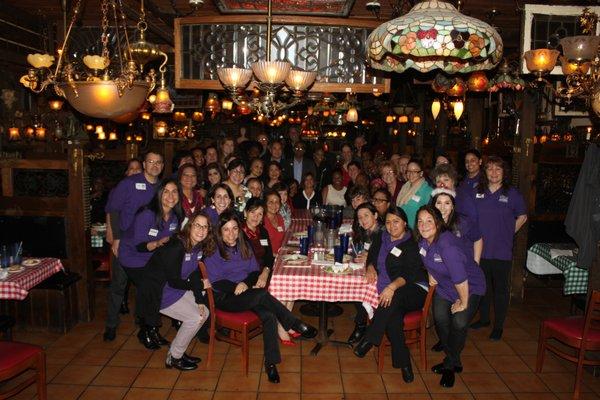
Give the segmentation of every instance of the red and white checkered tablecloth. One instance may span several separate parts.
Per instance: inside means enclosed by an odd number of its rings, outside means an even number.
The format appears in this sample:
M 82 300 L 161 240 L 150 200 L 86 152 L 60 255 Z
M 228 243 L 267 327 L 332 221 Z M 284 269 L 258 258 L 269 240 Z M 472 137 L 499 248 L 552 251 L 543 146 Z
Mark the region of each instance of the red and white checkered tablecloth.
M 9 273 L 8 277 L 0 281 L 0 299 L 9 300 L 22 300 L 26 298 L 30 289 L 56 273 L 64 269 L 60 260 L 55 258 L 42 258 L 41 263 L 35 266 L 27 267 L 22 271 L 14 273 Z
M 277 256 L 268 289 L 273 296 L 282 301 L 302 300 L 336 302 L 366 302 L 374 307 L 378 306 L 378 294 L 375 284 L 368 284 L 365 279 L 365 269 L 355 270 L 347 274 L 337 274 L 326 272 L 320 265 L 313 265 L 309 267 L 285 267 L 281 256 L 287 252 L 286 246 L 282 246 Z M 294 218 L 283 242 L 288 243 L 293 233 L 306 230 L 307 225 L 310 221 L 305 218 Z

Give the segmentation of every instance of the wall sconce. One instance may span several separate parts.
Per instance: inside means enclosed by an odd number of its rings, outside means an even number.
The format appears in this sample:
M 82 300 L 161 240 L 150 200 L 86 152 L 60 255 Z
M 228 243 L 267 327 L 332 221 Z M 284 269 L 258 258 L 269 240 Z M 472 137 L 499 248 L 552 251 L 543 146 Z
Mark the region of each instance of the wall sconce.
M 34 139 L 35 130 L 36 129 L 32 126 L 29 125 L 25 127 L 25 139 L 30 140 Z
M 46 139 L 46 128 L 43 126 L 39 126 L 35 128 L 35 140 L 40 141 L 45 141 Z
M 398 121 L 400 124 L 404 124 L 408 123 L 408 116 L 404 115 L 402 115 L 398 117 Z
M 386 123 L 393 123 L 395 119 L 395 116 L 390 114 L 386 116 Z
M 460 119 L 463 113 L 464 109 L 464 104 L 462 100 L 457 100 L 454 104 L 453 109 L 455 117 L 458 121 Z
M 17 127 L 10 127 L 8 130 L 8 140 L 11 141 L 18 141 L 21 139 L 20 134 L 19 128 Z
M 434 119 L 435 120 L 436 120 L 440 112 L 441 108 L 441 102 L 437 99 L 436 99 L 432 102 L 431 109 L 432 115 Z
M 86 124 L 85 126 L 85 130 L 89 132 L 93 131 L 94 129 L 94 125 L 90 124 Z
M 417 115 L 416 114 L 413 118 L 413 123 L 416 124 L 420 124 L 421 122 L 421 117 Z

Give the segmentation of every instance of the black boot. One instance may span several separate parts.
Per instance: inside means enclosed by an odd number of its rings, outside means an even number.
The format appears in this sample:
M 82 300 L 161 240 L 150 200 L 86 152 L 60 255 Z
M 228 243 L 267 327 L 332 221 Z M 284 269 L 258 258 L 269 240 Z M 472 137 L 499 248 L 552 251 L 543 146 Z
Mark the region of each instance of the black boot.
M 363 338 L 354 348 L 353 353 L 358 357 L 363 358 L 369 351 L 373 346 L 373 344 Z
M 201 358 L 199 357 L 189 356 L 185 352 L 181 358 L 186 361 L 192 363 L 197 364 L 201 362 Z
M 363 337 L 367 328 L 366 325 L 360 324 L 356 324 L 354 329 L 347 341 L 350 344 L 358 343 Z
M 130 310 L 129 309 L 128 304 L 126 300 L 123 300 L 122 304 L 121 302 L 120 311 L 119 309 L 120 314 L 129 314 Z
M 293 330 L 299 333 L 305 338 L 310 339 L 316 337 L 318 332 L 317 329 L 304 322 L 300 320 L 297 320 L 292 327 Z
M 137 335 L 138 338 L 141 344 L 145 347 L 150 350 L 155 350 L 160 349 L 160 345 L 153 340 L 150 334 L 150 327 L 146 326 L 142 326 L 139 331 Z
M 116 337 L 116 328 L 106 327 L 105 331 L 103 335 L 103 340 L 106 341 L 114 341 Z
M 265 371 L 268 377 L 269 382 L 274 383 L 280 383 L 280 378 L 275 364 L 266 364 L 265 367 Z
M 159 345 L 168 345 L 171 343 L 170 342 L 160 335 L 160 333 L 158 327 L 150 327 L 149 334 L 153 341 Z
M 410 383 L 414 381 L 414 374 L 412 368 L 412 366 L 410 364 L 406 367 L 401 367 L 402 376 L 405 383 Z
M 184 371 L 197 369 L 197 365 L 195 363 L 187 361 L 184 357 L 177 359 L 173 358 L 170 353 L 169 353 L 165 362 L 165 367 L 169 369 L 174 368 Z
M 444 349 L 442 344 L 441 341 L 439 341 L 430 349 L 435 352 L 440 352 Z

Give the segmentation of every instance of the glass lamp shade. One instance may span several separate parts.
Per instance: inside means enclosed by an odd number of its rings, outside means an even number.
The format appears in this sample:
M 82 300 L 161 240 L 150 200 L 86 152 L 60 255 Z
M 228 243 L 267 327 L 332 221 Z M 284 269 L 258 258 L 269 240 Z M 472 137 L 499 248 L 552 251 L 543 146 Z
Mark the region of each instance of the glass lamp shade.
M 10 127 L 8 130 L 9 137 L 8 138 L 9 141 L 17 141 L 21 139 L 20 134 L 20 132 L 18 127 Z
M 477 71 L 472 73 L 468 79 L 467 84 L 469 91 L 477 92 L 481 92 L 486 90 L 488 86 L 489 81 L 486 75 L 483 71 Z
M 467 89 L 467 86 L 465 82 L 460 78 L 456 78 L 456 80 L 455 84 L 446 91 L 446 95 L 453 97 L 462 97 L 465 93 Z
M 533 73 L 546 73 L 552 70 L 556 64 L 557 59 L 560 53 L 556 50 L 544 49 L 536 49 L 534 50 L 530 50 L 524 53 L 524 58 L 526 62 L 526 66 L 529 71 Z
M 90 117 L 111 119 L 139 109 L 145 101 L 150 84 L 146 82 L 136 81 L 133 85 L 131 89 L 125 89 L 121 97 L 119 94 L 116 85 L 113 81 L 77 81 L 71 83 L 75 85 L 77 92 L 74 91 L 70 83 L 61 83 L 57 86 L 62 89 L 68 102 L 79 112 Z
M 243 68 L 232 67 L 230 68 L 218 68 L 217 73 L 219 78 L 225 87 L 226 86 L 235 88 L 242 87 L 246 87 L 250 81 L 252 77 L 252 70 Z
M 171 101 L 168 89 L 166 87 L 162 87 L 157 90 L 156 95 L 156 99 L 153 105 L 153 113 L 171 113 L 174 108 L 174 103 Z
M 594 59 L 597 53 L 600 42 L 600 36 L 594 36 L 581 35 L 577 36 L 567 37 L 560 39 L 560 43 L 563 49 L 563 52 L 567 60 L 579 62 L 590 61 Z
M 456 101 L 454 104 L 453 109 L 455 117 L 458 121 L 460 119 L 464 111 L 464 103 L 461 101 Z
M 264 83 L 273 84 L 278 84 L 282 83 L 286 78 L 290 72 L 291 66 L 288 62 L 280 61 L 260 61 L 252 64 L 251 68 L 258 80 Z
M 136 110 L 124 114 L 111 119 L 113 121 L 119 124 L 124 124 L 129 123 L 135 120 L 139 114 L 137 108 Z
M 347 113 L 346 115 L 346 119 L 349 123 L 350 122 L 354 123 L 358 121 L 358 112 L 356 108 L 354 107 L 350 107 L 352 108 L 349 108 Z
M 570 75 L 577 72 L 582 74 L 586 74 L 589 70 L 590 66 L 590 62 L 581 62 L 583 63 L 573 62 L 569 61 L 565 56 L 560 56 L 559 59 L 561 64 L 561 68 L 564 75 Z
M 317 74 L 316 72 L 312 72 L 300 70 L 291 70 L 287 76 L 285 80 L 286 84 L 292 89 L 296 91 L 304 91 L 315 81 Z
M 408 116 L 404 115 L 401 115 L 400 117 L 399 115 L 398 122 L 402 124 L 408 123 Z
M 436 120 L 440 112 L 441 108 L 441 102 L 437 99 L 433 101 L 431 107 L 432 117 L 433 115 L 434 120 Z

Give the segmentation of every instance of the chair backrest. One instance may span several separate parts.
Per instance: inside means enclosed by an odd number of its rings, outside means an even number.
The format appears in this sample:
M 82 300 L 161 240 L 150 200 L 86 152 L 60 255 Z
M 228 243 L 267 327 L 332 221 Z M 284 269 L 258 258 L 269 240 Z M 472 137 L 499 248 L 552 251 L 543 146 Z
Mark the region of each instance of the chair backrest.
M 427 321 L 433 299 L 433 298 L 437 285 L 432 285 L 434 286 L 429 286 L 428 294 L 427 294 L 423 308 L 422 312 L 422 316 L 420 324 L 421 326 L 421 334 L 425 334 L 426 331 Z
M 213 330 L 216 328 L 216 319 L 215 308 L 214 295 L 212 287 L 205 289 L 207 294 L 210 316 L 211 316 L 210 321 L 210 329 Z M 198 264 L 200 271 L 201 275 L 204 279 L 208 279 L 208 276 L 205 264 L 200 260 Z
M 582 345 L 586 342 L 588 334 L 590 330 L 600 330 L 600 290 L 594 290 L 591 295 L 588 304 L 586 312 L 584 328 L 582 336 Z

